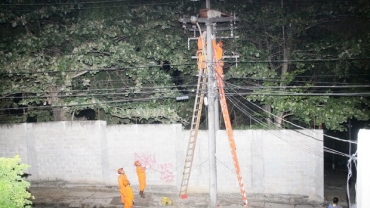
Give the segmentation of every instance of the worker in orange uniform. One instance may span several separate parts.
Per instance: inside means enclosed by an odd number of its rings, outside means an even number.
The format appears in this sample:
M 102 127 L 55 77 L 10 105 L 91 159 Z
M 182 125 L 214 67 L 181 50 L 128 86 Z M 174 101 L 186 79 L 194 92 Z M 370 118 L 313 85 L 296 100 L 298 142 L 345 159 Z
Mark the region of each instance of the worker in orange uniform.
M 142 165 L 139 161 L 135 161 L 134 164 L 136 167 L 136 171 L 138 178 L 139 183 L 139 187 L 140 193 L 139 193 L 142 198 L 145 198 L 144 190 L 146 187 L 146 168 L 144 167 L 142 167 Z
M 206 66 L 206 59 L 204 51 L 203 52 L 205 45 L 206 45 L 204 40 L 202 36 L 199 36 L 198 39 L 197 44 L 198 48 L 197 52 L 198 62 L 198 70 L 204 69 Z
M 134 195 L 132 189 L 130 185 L 130 182 L 128 180 L 124 180 L 123 183 L 124 189 L 123 187 L 124 193 L 124 208 L 132 208 L 134 203 Z
M 223 53 L 223 47 L 224 45 L 222 41 L 216 42 L 213 38 L 212 43 L 212 45 L 214 49 L 214 57 L 216 64 L 216 71 L 218 75 L 222 77 L 223 75 L 223 71 L 222 67 L 224 66 L 224 62 L 222 61 Z
M 119 191 L 121 196 L 121 201 L 124 205 L 124 197 L 125 199 L 124 190 L 124 181 L 127 180 L 128 180 L 124 170 L 122 169 L 124 168 L 119 168 L 117 172 L 118 172 L 119 175 L 118 178 Z

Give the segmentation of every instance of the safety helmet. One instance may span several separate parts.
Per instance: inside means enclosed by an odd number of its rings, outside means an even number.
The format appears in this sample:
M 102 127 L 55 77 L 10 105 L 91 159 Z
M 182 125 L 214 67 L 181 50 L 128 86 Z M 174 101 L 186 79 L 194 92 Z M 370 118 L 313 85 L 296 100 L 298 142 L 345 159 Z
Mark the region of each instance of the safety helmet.
M 140 162 L 136 160 L 134 163 L 135 166 L 139 166 L 140 164 Z
M 123 180 L 123 182 L 122 182 L 124 186 L 126 186 L 130 184 L 129 180 Z
M 162 206 L 163 205 L 169 206 L 173 204 L 173 202 L 170 198 L 166 197 L 162 197 L 161 202 Z
M 117 170 L 118 174 L 123 174 L 124 173 L 123 168 L 120 168 Z
M 222 48 L 224 45 L 225 44 L 221 41 L 220 40 L 217 44 Z

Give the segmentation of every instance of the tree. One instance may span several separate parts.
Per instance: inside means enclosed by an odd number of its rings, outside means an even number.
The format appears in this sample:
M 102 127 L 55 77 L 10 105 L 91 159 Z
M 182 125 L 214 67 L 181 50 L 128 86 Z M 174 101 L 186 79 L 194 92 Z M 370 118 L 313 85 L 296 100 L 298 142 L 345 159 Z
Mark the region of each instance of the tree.
M 109 117 L 108 121 L 115 123 L 160 123 L 187 122 L 177 114 L 182 104 L 176 103 L 175 97 L 181 94 L 171 75 L 176 71 L 181 72 L 190 68 L 185 64 L 190 58 L 185 46 L 186 42 L 182 40 L 182 31 L 177 22 L 177 14 L 173 3 L 169 6 L 158 4 L 141 5 L 131 6 L 126 2 L 116 5 L 107 6 L 98 2 L 92 6 L 76 5 L 68 2 L 60 5 L 52 4 L 56 8 L 54 13 L 48 15 L 45 21 L 43 16 L 36 17 L 39 26 L 38 30 L 32 33 L 27 32 L 19 33 L 17 37 L 8 39 L 3 42 L 1 49 L 2 58 L 1 63 L 2 74 L 1 99 L 7 101 L 2 103 L 2 107 L 7 106 L 13 108 L 25 107 L 24 116 L 20 121 L 24 122 L 31 117 L 38 121 L 57 121 L 71 119 L 82 110 L 91 109 L 99 115 L 105 115 Z M 59 11 L 67 5 L 70 10 L 62 15 Z M 95 9 L 96 5 L 110 8 L 104 11 Z M 52 114 L 48 113 L 52 108 Z M 24 26 L 29 24 L 25 21 Z
M 99 1 L 77 4 L 66 1 L 45 4 L 41 0 L 29 5 L 31 12 L 18 11 L 25 3 L 8 4 L 16 9 L 2 15 L 4 24 L 23 25 L 12 30 L 14 37 L 3 38 L 0 45 L 0 77 L 1 81 L 0 94 L 3 117 L 3 122 L 10 122 L 71 120 L 85 112 L 92 112 L 93 119 L 104 119 L 111 123 L 187 123 L 190 119 L 192 108 L 189 103 L 176 103 L 175 97 L 188 92 L 193 87 L 182 86 L 192 82 L 196 73 L 195 62 L 189 58 L 196 52 L 186 50 L 186 39 L 177 20 L 183 14 L 191 14 L 204 7 L 204 2 L 182 3 L 168 1 L 115 1 L 105 4 Z M 320 1 L 272 0 L 242 2 L 230 0 L 226 3 L 212 1 L 212 6 L 230 14 L 234 12 L 240 14 L 239 39 L 225 39 L 225 53 L 236 52 L 240 54 L 239 64 L 227 63 L 225 80 L 240 87 L 233 91 L 251 93 L 247 97 L 254 106 L 251 115 L 266 119 L 270 126 L 296 128 L 284 120 L 308 127 L 323 127 L 334 130 L 344 130 L 342 124 L 349 119 L 369 120 L 369 98 L 363 95 L 366 89 L 354 86 L 369 82 L 369 77 L 359 75 L 369 73 L 368 57 L 369 51 L 369 4 L 365 1 L 337 3 L 333 0 L 324 3 Z M 340 96 L 336 93 L 350 93 L 361 92 L 361 96 Z M 245 126 L 250 120 L 239 117 L 237 124 Z M 221 36 L 226 32 L 219 32 L 216 36 Z
M 349 119 L 368 120 L 370 114 L 369 109 L 370 103 L 368 98 L 363 96 L 350 97 L 334 95 L 339 92 L 366 92 L 366 89 L 350 87 L 359 83 L 368 83 L 369 77 L 365 77 L 359 74 L 368 74 L 370 68 L 366 62 L 369 45 L 368 39 L 370 28 L 362 26 L 369 24 L 368 12 L 362 9 L 364 5 L 351 3 L 336 4 L 332 2 L 326 3 L 291 1 L 267 1 L 256 4 L 248 3 L 238 7 L 241 20 L 242 31 L 240 33 L 239 50 L 241 57 L 239 66 L 230 69 L 226 78 L 236 80 L 245 85 L 245 79 L 249 84 L 253 82 L 256 87 L 248 98 L 263 105 L 265 110 L 276 116 L 266 113 L 267 120 L 280 127 L 295 128 L 289 124 L 284 124 L 283 119 L 287 120 L 305 127 L 319 127 L 323 125 L 328 129 L 345 131 L 343 124 Z M 356 24 L 361 18 L 366 24 Z M 319 95 L 314 93 L 324 93 Z
M 14 208 L 27 207 L 31 207 L 32 202 L 29 200 L 33 198 L 27 190 L 30 186 L 30 183 L 22 178 L 22 176 L 24 173 L 23 171 L 29 168 L 29 166 L 25 164 L 21 164 L 21 158 L 17 155 L 13 158 L 8 158 L 0 157 L 0 207 Z

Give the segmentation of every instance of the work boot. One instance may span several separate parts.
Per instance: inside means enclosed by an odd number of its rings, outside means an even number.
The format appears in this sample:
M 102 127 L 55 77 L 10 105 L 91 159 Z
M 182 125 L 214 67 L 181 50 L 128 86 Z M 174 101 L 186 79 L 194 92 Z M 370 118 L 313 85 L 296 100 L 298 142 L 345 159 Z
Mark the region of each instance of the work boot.
M 146 198 L 145 197 L 143 193 L 143 191 L 139 191 L 141 192 L 139 193 L 142 198 Z

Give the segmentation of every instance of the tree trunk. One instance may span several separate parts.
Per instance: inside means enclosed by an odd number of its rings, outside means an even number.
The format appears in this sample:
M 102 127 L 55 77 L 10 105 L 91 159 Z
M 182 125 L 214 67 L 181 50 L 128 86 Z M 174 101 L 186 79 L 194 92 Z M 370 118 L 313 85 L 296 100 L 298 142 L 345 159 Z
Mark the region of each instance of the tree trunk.
M 55 121 L 66 121 L 66 115 L 65 117 L 66 111 L 66 109 L 58 107 L 59 108 L 54 108 L 52 109 L 54 120 Z
M 50 91 L 47 96 L 48 96 L 48 103 L 53 106 L 62 106 L 63 104 L 63 100 L 59 99 L 58 95 L 60 94 L 62 87 L 58 86 L 60 87 L 53 87 L 49 88 L 50 90 Z M 67 109 L 63 107 L 52 107 L 52 109 L 54 121 L 66 121 L 66 115 Z
M 266 121 L 268 126 L 271 126 L 273 124 L 272 120 L 272 116 L 269 114 L 267 115 L 266 116 Z M 263 108 L 267 111 L 265 112 L 272 113 L 271 105 L 264 105 Z
M 282 91 L 284 91 L 286 89 L 285 82 L 285 76 L 288 71 L 288 62 L 289 52 L 290 48 L 285 43 L 290 41 L 285 41 L 285 37 L 284 37 L 283 38 L 284 42 L 283 47 L 283 61 L 281 69 L 281 73 L 280 88 L 278 88 Z M 275 122 L 277 126 L 277 127 L 281 128 L 282 126 L 284 116 L 284 112 L 278 112 L 275 118 Z M 284 31 L 284 25 L 283 28 L 283 35 L 285 36 Z

